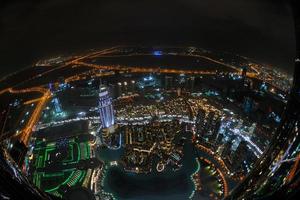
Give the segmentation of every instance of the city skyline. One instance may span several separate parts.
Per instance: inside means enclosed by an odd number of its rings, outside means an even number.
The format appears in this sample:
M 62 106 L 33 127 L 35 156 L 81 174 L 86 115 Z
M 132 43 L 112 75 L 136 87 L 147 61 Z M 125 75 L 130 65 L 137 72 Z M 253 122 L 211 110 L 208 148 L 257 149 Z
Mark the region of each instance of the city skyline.
M 4 144 L 9 154 L 16 162 L 33 185 L 45 192 L 60 198 L 70 198 L 75 191 L 86 196 L 112 199 L 141 198 L 145 195 L 158 200 L 166 194 L 176 200 L 187 199 L 221 199 L 230 197 L 230 191 L 237 186 L 246 187 L 243 183 L 249 173 L 256 172 L 255 164 L 272 143 L 274 135 L 281 122 L 287 119 L 280 115 L 284 110 L 293 81 L 281 72 L 236 55 L 209 52 L 201 48 L 189 47 L 180 48 L 176 47 L 161 48 L 147 47 L 118 46 L 100 50 L 90 51 L 84 54 L 40 60 L 32 67 L 4 80 L 0 92 L 4 107 L 1 113 L 2 123 L 2 137 L 6 139 Z M 294 180 L 298 165 L 297 149 L 288 148 L 281 161 L 277 162 L 274 171 L 282 166 L 281 162 L 289 162 L 284 175 L 273 183 L 281 182 L 288 173 L 289 180 Z M 20 77 L 28 75 L 31 77 L 20 81 Z M 290 132 L 292 138 L 297 132 Z M 159 188 L 154 186 L 161 184 Z

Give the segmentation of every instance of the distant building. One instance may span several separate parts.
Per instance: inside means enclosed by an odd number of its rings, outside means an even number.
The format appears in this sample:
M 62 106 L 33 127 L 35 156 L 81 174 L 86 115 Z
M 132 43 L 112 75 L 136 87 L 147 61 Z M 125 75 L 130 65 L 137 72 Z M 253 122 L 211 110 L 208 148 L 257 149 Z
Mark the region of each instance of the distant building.
M 252 135 L 256 129 L 256 125 L 258 124 L 254 123 L 253 123 L 249 129 L 249 131 L 248 131 L 250 135 Z
M 2 105 L 0 105 L 0 128 L 1 132 L 0 133 L 0 138 L 2 134 L 6 131 L 7 131 L 8 126 L 5 125 L 8 124 L 9 119 L 10 120 L 8 116 L 9 115 L 10 107 Z
M 49 91 L 50 89 L 51 93 L 54 93 L 55 90 L 54 85 L 53 83 L 49 83 L 48 85 L 49 87 Z
M 211 135 L 213 130 L 215 127 L 214 128 L 215 123 L 214 122 L 215 113 L 213 112 L 209 112 L 207 116 L 206 122 L 205 125 L 205 129 L 204 127 L 205 131 L 206 136 L 207 135 Z
M 61 113 L 62 111 L 61 103 L 60 102 L 58 98 L 56 96 L 53 100 L 55 111 L 57 113 Z
M 215 140 L 217 145 L 221 145 L 223 142 L 223 138 L 224 138 L 223 134 L 218 134 L 216 138 L 216 140 Z
M 242 77 L 242 83 L 241 81 L 242 85 L 243 89 L 245 86 L 245 84 L 247 76 L 247 68 L 245 65 L 242 69 L 242 75 L 241 73 Z
M 155 50 L 157 51 L 153 51 L 152 55 L 157 56 L 162 56 L 163 54 L 163 52 L 159 50 Z
M 194 91 L 195 81 L 195 77 L 193 76 L 191 77 L 189 77 L 186 82 L 186 87 L 184 88 L 186 88 L 192 92 Z
M 131 80 L 129 83 L 129 92 L 133 94 L 134 93 L 136 92 L 136 84 L 135 80 Z
M 227 157 L 225 158 L 230 157 L 232 144 L 232 140 L 231 140 L 229 141 L 226 143 L 225 142 L 224 148 L 222 152 L 222 157 Z
M 156 87 L 158 84 L 158 82 L 156 78 L 151 75 L 145 77 L 137 83 L 139 88 L 141 89 L 148 88 Z
M 118 91 L 117 87 L 119 87 L 115 84 L 109 84 L 108 89 L 108 91 L 112 99 L 115 99 L 119 97 Z
M 263 83 L 261 84 L 259 89 L 260 89 L 261 92 L 266 92 L 268 89 L 268 87 L 266 83 L 265 82 L 261 82 Z
M 116 93 L 118 97 L 121 96 L 122 96 L 123 92 L 122 87 L 122 83 L 120 82 L 118 82 L 117 86 Z
M 173 88 L 173 77 L 171 76 L 165 76 L 165 78 L 164 85 L 166 90 L 169 90 Z
M 178 87 L 176 91 L 178 97 L 182 96 L 181 95 L 182 90 L 181 87 Z

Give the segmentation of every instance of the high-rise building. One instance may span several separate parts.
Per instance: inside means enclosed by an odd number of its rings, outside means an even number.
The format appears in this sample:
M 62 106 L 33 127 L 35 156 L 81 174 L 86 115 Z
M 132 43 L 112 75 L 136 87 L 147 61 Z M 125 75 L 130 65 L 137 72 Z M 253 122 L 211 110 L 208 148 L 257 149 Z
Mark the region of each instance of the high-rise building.
M 100 85 L 99 98 L 99 104 L 100 120 L 104 128 L 108 128 L 114 125 L 114 112 L 112 103 L 112 99 L 110 96 L 106 86 L 102 85 Z
M 131 80 L 129 83 L 129 92 L 133 94 L 134 93 L 135 93 L 136 84 L 135 80 Z
M 120 96 L 122 96 L 122 83 L 120 82 L 118 82 L 117 87 L 117 94 L 118 98 Z
M 129 90 L 128 91 L 129 87 L 128 89 L 128 83 L 129 82 L 125 81 L 123 83 L 123 88 L 125 95 L 127 95 Z
M 186 88 L 192 92 L 194 91 L 195 79 L 195 77 L 193 76 L 191 77 L 189 77 L 186 82 Z
M 214 125 L 214 121 L 215 113 L 213 112 L 209 112 L 206 119 L 205 128 L 205 133 L 206 135 L 210 135 L 212 134 L 212 130 L 213 130 L 215 123 Z
M 178 87 L 176 91 L 178 97 L 182 96 L 181 95 L 181 91 L 182 91 L 181 87 Z
M 217 142 L 214 142 L 218 145 L 222 144 L 224 136 L 222 135 L 224 134 L 218 134 L 215 141 Z
M 253 100 L 249 97 L 246 97 L 244 98 L 243 109 L 245 113 L 249 113 L 252 112 L 254 105 L 252 104 L 254 104 Z
M 223 152 L 222 153 L 222 157 L 224 157 L 228 158 L 230 156 L 231 152 L 232 143 L 232 139 L 231 139 L 226 143 L 225 143 Z
M 165 84 L 165 89 L 168 90 L 172 89 L 173 87 L 173 77 L 171 76 L 165 76 L 165 82 L 164 86 Z
M 196 129 L 198 134 L 203 134 L 204 128 L 205 112 L 205 110 L 201 109 L 200 108 L 197 114 L 196 123 Z
M 233 155 L 232 162 L 232 168 L 236 170 L 240 168 L 242 163 L 245 159 L 247 155 L 246 156 L 247 152 L 247 142 L 245 141 L 241 141 L 239 144 L 239 145 Z
M 210 141 L 214 141 L 215 144 L 217 142 L 218 134 L 219 136 L 219 131 L 221 124 L 221 120 L 218 116 L 218 118 L 214 120 L 212 128 L 212 134 L 210 139 L 212 140 Z

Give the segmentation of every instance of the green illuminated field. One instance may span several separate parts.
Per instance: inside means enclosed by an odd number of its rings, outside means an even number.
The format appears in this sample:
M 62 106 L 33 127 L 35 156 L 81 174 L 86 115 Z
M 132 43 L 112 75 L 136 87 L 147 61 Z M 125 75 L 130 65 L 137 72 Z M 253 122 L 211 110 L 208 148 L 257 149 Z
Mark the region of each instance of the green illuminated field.
M 33 183 L 39 188 L 54 195 L 58 196 L 62 196 L 60 191 L 60 187 L 65 186 L 81 186 L 83 183 L 87 173 L 87 170 L 81 170 L 77 169 L 80 160 L 85 160 L 90 158 L 90 147 L 87 141 L 83 142 L 77 142 L 74 138 L 69 140 L 65 148 L 61 149 L 58 149 L 56 142 L 52 142 L 46 143 L 41 141 L 37 141 L 35 145 L 32 167 L 34 168 L 33 179 Z

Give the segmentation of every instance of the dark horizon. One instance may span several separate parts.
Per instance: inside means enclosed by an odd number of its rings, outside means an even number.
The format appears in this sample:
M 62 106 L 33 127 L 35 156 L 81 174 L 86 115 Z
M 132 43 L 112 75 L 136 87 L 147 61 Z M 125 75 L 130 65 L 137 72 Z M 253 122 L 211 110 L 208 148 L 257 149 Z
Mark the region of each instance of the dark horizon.
M 162 2 L 157 0 L 151 1 L 123 1 L 119 0 L 107 1 L 92 1 L 88 3 L 78 0 L 47 0 L 41 1 L 33 0 L 24 2 L 16 0 L 6 2 L 0 8 L 0 65 L 1 69 L 0 76 L 19 70 L 31 64 L 41 58 L 54 56 L 63 53 L 70 53 L 87 49 L 118 45 L 136 45 L 159 46 L 173 45 L 201 47 L 205 49 L 231 52 L 252 58 L 261 62 L 270 64 L 290 73 L 293 73 L 295 52 L 295 38 L 293 21 L 288 3 L 283 0 L 225 0 L 221 2 L 217 0 L 204 1 L 188 0 L 183 2 L 179 0 Z

